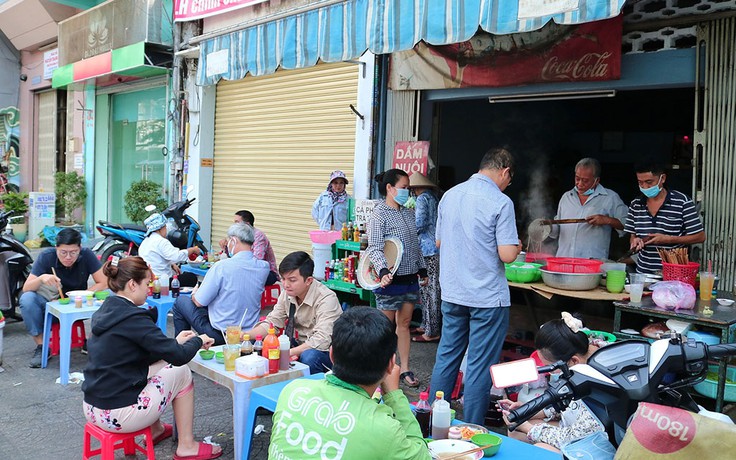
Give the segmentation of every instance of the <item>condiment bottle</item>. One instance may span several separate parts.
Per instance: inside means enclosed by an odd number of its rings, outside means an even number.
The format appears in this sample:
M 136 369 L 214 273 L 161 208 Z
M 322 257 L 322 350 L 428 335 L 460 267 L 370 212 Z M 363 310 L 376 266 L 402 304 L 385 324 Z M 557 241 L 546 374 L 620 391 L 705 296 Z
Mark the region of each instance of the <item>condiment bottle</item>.
M 279 369 L 280 356 L 280 352 L 279 348 L 269 348 L 268 350 L 269 370 L 269 374 L 274 374 L 278 373 Z
M 345 223 L 343 223 L 341 231 L 341 239 L 343 240 L 347 240 L 348 238 L 348 231 L 347 224 Z
M 331 275 L 330 265 L 329 261 L 327 261 L 325 267 L 325 271 L 324 278 L 325 280 L 329 280 L 331 278 L 330 273 Z
M 161 286 L 160 282 L 158 278 L 154 276 L 153 289 L 153 296 L 151 296 L 155 299 L 160 299 L 161 297 Z
M 76 296 L 75 299 L 75 308 L 82 308 L 83 306 L 83 301 L 82 296 Z
M 434 440 L 443 439 L 447 439 L 450 425 L 451 414 L 449 402 L 442 399 L 444 397 L 444 393 L 438 390 L 437 397 L 432 407 L 432 437 Z
M 360 233 L 358 225 L 355 225 L 353 231 L 352 240 L 355 242 L 359 242 L 360 240 Z
M 279 370 L 288 370 L 290 365 L 290 342 L 289 337 L 284 332 L 278 337 L 280 354 L 279 366 Z
M 262 336 L 257 334 L 255 343 L 253 345 L 253 353 L 259 355 L 261 354 L 263 347 Z
M 279 348 L 279 342 L 277 337 L 275 334 L 275 330 L 272 325 L 268 330 L 268 334 L 263 342 L 262 356 L 268 359 L 270 355 L 269 350 L 274 348 L 277 349 Z
M 459 427 L 450 427 L 448 431 L 448 439 L 457 440 L 458 440 L 462 439 L 462 435 L 461 431 Z
M 176 298 L 179 297 L 180 293 L 180 283 L 177 275 L 174 275 L 171 284 L 171 290 L 170 288 L 172 298 Z
M 249 334 L 244 334 L 244 339 L 241 345 L 241 355 L 249 355 L 253 353 L 253 345 L 250 341 L 250 337 Z
M 431 408 L 428 402 L 428 392 L 420 392 L 419 398 L 420 398 L 416 405 L 416 410 L 415 415 L 420 427 L 423 437 L 427 438 L 430 434 L 430 424 Z

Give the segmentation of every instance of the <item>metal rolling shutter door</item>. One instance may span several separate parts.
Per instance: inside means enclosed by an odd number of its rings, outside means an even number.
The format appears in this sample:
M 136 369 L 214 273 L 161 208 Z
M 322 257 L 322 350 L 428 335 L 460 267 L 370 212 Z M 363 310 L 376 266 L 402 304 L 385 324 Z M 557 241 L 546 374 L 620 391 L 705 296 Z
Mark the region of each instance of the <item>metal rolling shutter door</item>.
M 325 188 L 331 171 L 342 168 L 349 180 L 348 193 L 352 194 L 352 181 L 354 165 L 355 117 L 348 105 L 357 103 L 358 69 L 353 63 L 319 64 L 310 68 L 277 72 L 272 75 L 218 83 L 216 96 L 212 222 L 213 247 L 226 232 L 236 210 L 249 209 L 255 215 L 255 226 L 263 231 L 270 240 L 279 262 L 288 253 L 299 250 L 312 251 L 308 231 L 317 228 L 310 214 L 313 201 Z

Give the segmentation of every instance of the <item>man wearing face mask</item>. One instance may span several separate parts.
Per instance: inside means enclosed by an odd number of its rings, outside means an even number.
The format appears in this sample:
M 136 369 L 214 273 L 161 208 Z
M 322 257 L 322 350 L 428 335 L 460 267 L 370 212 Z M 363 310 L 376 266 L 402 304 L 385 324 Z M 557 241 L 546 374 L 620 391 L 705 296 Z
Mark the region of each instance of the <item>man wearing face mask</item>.
M 222 332 L 230 325 L 240 325 L 245 330 L 252 328 L 256 324 L 260 313 L 260 300 L 269 271 L 269 262 L 256 259 L 252 251 L 254 236 L 253 227 L 240 223 L 229 226 L 227 234 L 227 243 L 226 247 L 230 257 L 213 265 L 207 273 L 201 285 L 193 291 L 191 297 L 179 296 L 172 310 L 176 337 L 181 331 L 191 329 L 214 338 L 216 344 L 224 344 Z
M 151 268 L 152 272 L 163 282 L 170 283 L 174 275 L 178 275 L 181 286 L 194 286 L 197 280 L 195 275 L 188 273 L 181 273 L 178 264 L 186 262 L 190 254 L 199 254 L 200 250 L 197 246 L 181 250 L 174 246 L 167 238 L 170 224 L 165 216 L 156 212 L 143 221 L 147 228 L 147 234 L 139 248 L 139 254 Z
M 604 259 L 608 258 L 612 229 L 617 231 L 619 237 L 623 236 L 624 223 L 628 209 L 617 193 L 600 185 L 601 166 L 597 160 L 592 158 L 583 158 L 575 166 L 575 185 L 573 189 L 565 193 L 560 200 L 555 219 L 585 219 L 586 223 L 554 225 L 549 238 L 558 239 L 557 257 L 570 257 Z
M 637 273 L 653 274 L 663 267 L 657 248 L 668 249 L 677 248 L 704 242 L 706 237 L 701 220 L 691 199 L 681 192 L 664 188 L 667 177 L 663 165 L 649 162 L 638 164 L 636 168 L 637 181 L 642 194 L 631 201 L 624 231 L 630 234 L 630 248 L 639 252 L 637 260 Z

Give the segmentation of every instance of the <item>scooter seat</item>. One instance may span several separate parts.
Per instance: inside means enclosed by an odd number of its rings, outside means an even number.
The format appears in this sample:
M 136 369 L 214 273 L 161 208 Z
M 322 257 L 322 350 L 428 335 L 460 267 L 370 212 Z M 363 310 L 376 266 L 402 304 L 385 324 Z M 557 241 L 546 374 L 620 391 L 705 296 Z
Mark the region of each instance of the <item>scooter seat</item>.
M 144 232 L 148 231 L 145 225 L 131 224 L 121 224 L 113 223 L 108 221 L 98 220 L 99 225 L 104 226 L 116 228 L 122 227 L 123 229 L 128 230 Z

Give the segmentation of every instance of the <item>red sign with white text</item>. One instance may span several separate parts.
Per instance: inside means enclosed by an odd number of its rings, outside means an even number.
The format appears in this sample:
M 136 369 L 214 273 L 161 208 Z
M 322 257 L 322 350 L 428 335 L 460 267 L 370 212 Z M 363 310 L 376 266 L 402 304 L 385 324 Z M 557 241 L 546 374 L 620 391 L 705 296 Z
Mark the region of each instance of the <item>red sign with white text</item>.
M 621 69 L 622 15 L 612 19 L 570 26 L 556 24 L 551 22 L 537 31 L 508 35 L 495 35 L 479 32 L 468 41 L 449 45 L 434 46 L 421 42 L 411 50 L 392 54 L 389 85 L 393 90 L 412 90 L 469 87 L 497 87 L 546 82 L 594 81 L 620 79 Z
M 189 21 L 199 19 L 253 5 L 264 2 L 266 0 L 175 0 L 174 11 L 174 21 Z
M 401 141 L 395 144 L 392 167 L 403 170 L 409 175 L 413 173 L 418 172 L 426 176 L 428 163 L 429 145 L 429 141 L 417 141 L 413 142 Z

